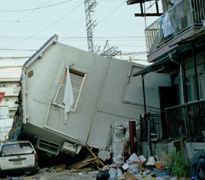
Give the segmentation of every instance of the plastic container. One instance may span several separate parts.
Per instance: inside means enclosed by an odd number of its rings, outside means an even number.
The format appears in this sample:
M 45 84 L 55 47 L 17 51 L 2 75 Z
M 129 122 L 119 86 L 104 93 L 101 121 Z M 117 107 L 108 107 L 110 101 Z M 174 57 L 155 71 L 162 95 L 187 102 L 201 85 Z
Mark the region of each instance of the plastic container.
M 157 176 L 162 176 L 169 175 L 170 170 L 168 169 L 161 169 L 153 168 L 153 172 L 155 172 Z
M 140 174 L 140 170 L 138 166 L 138 164 L 131 164 L 133 165 L 129 165 L 129 170 L 128 168 L 127 172 L 135 174 Z

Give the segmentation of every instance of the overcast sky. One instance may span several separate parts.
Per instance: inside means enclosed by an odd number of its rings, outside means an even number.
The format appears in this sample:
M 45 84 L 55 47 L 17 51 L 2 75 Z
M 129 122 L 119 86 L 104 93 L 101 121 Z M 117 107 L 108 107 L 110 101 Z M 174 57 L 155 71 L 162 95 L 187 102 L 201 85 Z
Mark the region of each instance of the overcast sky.
M 88 51 L 86 30 L 85 11 L 84 0 L 0 0 L 0 57 L 25 57 L 30 56 L 44 44 L 49 38 L 55 34 L 59 35 L 59 42 L 87 51 Z M 91 19 L 95 20 L 96 25 L 93 31 L 93 40 L 95 49 L 100 49 L 102 51 L 108 39 L 108 47 L 115 47 L 124 54 L 126 55 L 125 59 L 140 59 L 146 61 L 146 47 L 144 33 L 145 26 L 150 25 L 157 18 L 155 17 L 151 18 L 149 17 L 145 19 L 141 17 L 134 17 L 134 13 L 140 13 L 139 5 L 127 5 L 126 1 L 120 0 L 96 0 L 97 5 Z M 147 8 L 154 2 L 149 2 L 145 8 L 147 12 L 152 11 L 152 8 Z

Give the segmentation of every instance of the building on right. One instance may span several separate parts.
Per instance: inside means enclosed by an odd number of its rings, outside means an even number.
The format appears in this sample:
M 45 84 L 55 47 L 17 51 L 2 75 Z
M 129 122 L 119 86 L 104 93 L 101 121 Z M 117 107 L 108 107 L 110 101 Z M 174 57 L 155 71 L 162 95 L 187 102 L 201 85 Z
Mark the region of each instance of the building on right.
M 158 16 L 152 24 L 145 28 L 145 34 L 147 50 L 147 61 L 152 64 L 143 69 L 133 73 L 132 76 L 141 76 L 143 85 L 146 84 L 146 75 L 151 72 L 168 73 L 171 81 L 171 86 L 167 87 L 158 87 L 162 126 L 163 133 L 162 137 L 165 139 L 178 139 L 182 136 L 186 141 L 185 146 L 190 146 L 187 150 L 188 157 L 190 157 L 197 151 L 205 150 L 204 138 L 205 134 L 205 50 L 205 0 L 170 0 L 169 2 L 165 0 L 157 1 L 150 1 L 156 4 L 156 13 L 150 14 L 143 12 L 143 5 L 150 0 L 128 0 L 127 5 L 136 4 L 141 6 L 141 13 L 134 15 L 137 16 Z M 149 101 L 146 97 L 146 93 L 144 90 L 144 110 L 145 114 L 150 113 L 146 111 L 146 102 Z M 159 13 L 158 6 L 161 2 L 163 13 Z

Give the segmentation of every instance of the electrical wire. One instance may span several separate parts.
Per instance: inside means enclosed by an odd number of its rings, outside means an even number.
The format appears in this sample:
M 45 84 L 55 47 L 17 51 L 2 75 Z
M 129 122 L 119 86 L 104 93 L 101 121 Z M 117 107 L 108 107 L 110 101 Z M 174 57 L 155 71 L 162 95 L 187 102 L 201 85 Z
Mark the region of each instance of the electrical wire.
M 26 38 L 22 40 L 12 44 L 5 46 L 3 46 L 3 48 L 11 46 L 25 41 L 39 34 L 47 29 L 51 27 L 67 16 L 70 14 L 84 3 L 80 3 L 79 5 L 65 15 L 58 20 L 53 23 L 49 26 L 42 30 L 34 34 L 33 35 Z
M 2 51 L 35 51 L 37 50 L 25 49 L 0 49 Z
M 97 25 L 104 21 L 106 19 L 110 16 L 122 6 L 126 1 L 122 1 L 124 2 L 121 4 L 114 10 L 104 18 L 95 25 Z
M 18 22 L 22 19 L 26 17 L 32 13 L 37 10 L 37 8 L 33 10 L 24 16 L 20 18 L 20 19 L 15 22 L 0 30 L 0 32 L 5 31 L 3 30 L 7 29 L 12 26 Z M 49 2 L 53 0 L 48 0 L 48 1 L 44 3 L 40 6 L 38 7 L 41 7 L 48 3 Z
M 136 38 L 140 39 L 141 38 L 145 39 L 145 36 L 97 36 L 94 38 L 99 39 L 103 39 L 107 38 L 114 39 L 131 39 Z M 6 38 L 4 39 L 13 38 L 27 38 L 23 36 L 0 36 L 0 38 Z M 32 37 L 33 40 L 38 40 L 47 39 L 47 37 Z M 88 37 L 85 36 L 83 37 L 75 37 L 78 39 L 83 39 Z M 70 38 L 68 37 L 61 36 L 62 40 L 64 38 Z
M 82 2 L 80 5 L 75 8 L 70 12 L 65 15 L 58 20 L 53 23 L 49 26 L 47 27 L 35 34 L 22 40 L 12 44 L 5 46 L 3 47 L 6 47 L 14 45 L 29 39 L 36 38 L 36 39 L 39 37 L 33 37 L 36 36 L 38 34 L 39 34 L 52 26 L 60 21 L 72 12 L 83 4 Z M 98 25 L 104 21 L 108 18 L 122 6 L 126 1 L 122 1 L 124 2 L 121 4 L 115 9 L 105 17 L 96 24 Z M 63 40 L 61 37 L 62 41 L 64 41 L 65 41 L 69 39 L 76 38 L 81 39 L 88 38 L 86 37 L 77 37 L 86 32 L 86 30 L 82 32 L 75 35 L 76 36 L 68 37 L 69 38 L 64 37 L 62 37 L 66 39 Z M 119 40 L 119 37 L 94 37 L 97 38 L 102 38 L 100 39 L 107 38 L 118 38 Z M 31 11 L 29 14 L 21 18 L 19 21 L 23 19 L 25 17 L 32 13 Z M 133 45 L 124 45 L 124 47 L 130 47 Z M 15 49 L 0 49 L 1 50 L 15 50 Z M 42 8 L 46 7 L 50 7 L 48 6 L 43 6 L 42 4 Z M 32 10 L 35 10 L 33 11 L 40 9 L 40 7 L 37 9 L 38 8 Z M 64 3 L 69 2 L 67 1 L 63 1 L 65 2 L 61 2 Z M 46 3 L 43 4 L 45 4 L 49 2 L 48 0 Z M 107 2 L 105 1 L 100 1 L 103 2 Z M 128 38 L 128 37 L 124 37 L 124 38 Z M 136 45 L 133 47 L 137 47 Z M 144 36 L 140 36 L 143 37 L 144 39 Z M 130 37 L 130 38 L 134 38 L 132 37 Z M 111 1 L 106 1 L 109 2 Z M 117 2 L 116 0 L 115 3 Z M 16 49 L 16 51 L 17 50 L 19 49 Z M 121 0 L 120 2 L 122 2 Z M 57 5 L 56 3 L 55 5 Z M 120 38 L 122 38 L 121 36 Z M 26 49 L 25 51 L 27 51 Z
M 46 6 L 41 6 L 36 8 L 28 9 L 14 10 L 0 10 L 0 12 L 18 12 L 29 11 L 33 10 L 31 11 L 35 10 L 33 11 L 37 10 L 51 7 L 60 5 L 66 3 L 71 2 L 69 1 L 73 1 L 74 0 L 69 0 L 67 1 L 66 1 L 59 3 L 54 4 Z
M 122 1 L 124 2 L 121 4 L 119 5 L 121 6 L 119 6 L 108 15 L 100 21 L 94 26 L 96 26 L 102 22 L 110 16 L 122 6 L 126 1 Z M 62 41 L 66 41 L 66 40 L 74 38 L 88 31 L 85 31 L 87 30 L 84 31 L 73 36 L 67 39 L 66 39 Z

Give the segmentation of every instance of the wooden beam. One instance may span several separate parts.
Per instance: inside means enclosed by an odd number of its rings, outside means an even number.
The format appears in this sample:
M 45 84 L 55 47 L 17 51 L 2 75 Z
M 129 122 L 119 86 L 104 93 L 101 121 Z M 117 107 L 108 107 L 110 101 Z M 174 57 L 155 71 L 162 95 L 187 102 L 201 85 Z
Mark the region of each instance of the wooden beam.
M 99 162 L 103 167 L 105 166 L 99 158 L 99 157 L 95 155 L 87 145 L 86 146 L 86 147 L 89 151 Z

